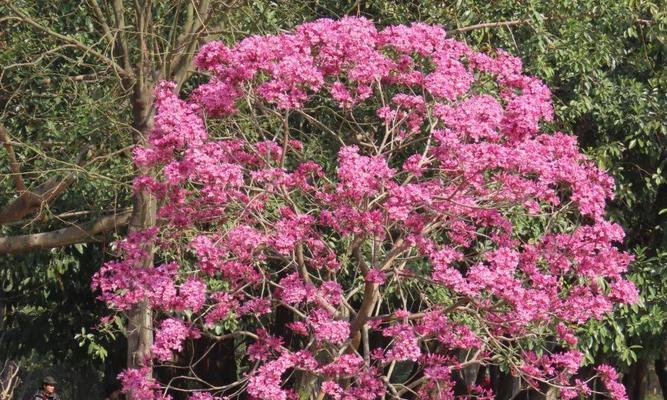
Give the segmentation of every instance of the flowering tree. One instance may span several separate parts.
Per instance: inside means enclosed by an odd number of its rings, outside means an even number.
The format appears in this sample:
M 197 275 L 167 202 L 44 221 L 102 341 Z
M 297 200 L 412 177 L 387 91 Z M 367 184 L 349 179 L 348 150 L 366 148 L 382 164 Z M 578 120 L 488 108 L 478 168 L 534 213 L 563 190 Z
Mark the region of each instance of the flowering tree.
M 145 365 L 194 364 L 202 360 L 178 359 L 187 342 L 232 340 L 237 349 L 238 380 L 219 386 L 205 381 L 189 370 L 164 383 L 151 376 L 149 368 L 128 370 L 120 375 L 126 391 L 135 399 L 166 398 L 170 390 L 189 392 L 192 399 L 247 398 L 267 400 L 412 398 L 429 399 L 495 398 L 487 380 L 491 368 L 499 367 L 520 378 L 523 386 L 538 392 L 554 391 L 562 399 L 590 396 L 589 379 L 576 374 L 583 362 L 573 328 L 610 311 L 614 302 L 634 302 L 635 287 L 621 277 L 632 257 L 613 246 L 624 237 L 620 227 L 604 220 L 605 201 L 613 195 L 613 181 L 579 152 L 575 138 L 563 133 L 543 134 L 539 124 L 553 119 L 549 89 L 538 79 L 523 74 L 520 60 L 498 49 L 492 56 L 474 51 L 461 42 L 446 38 L 442 27 L 419 24 L 378 29 L 362 17 L 308 22 L 283 35 L 249 37 L 230 48 L 216 41 L 203 46 L 194 63 L 212 78 L 193 90 L 187 101 L 176 96 L 173 83 L 163 82 L 156 90 L 157 113 L 148 146 L 135 149 L 134 160 L 143 170 L 159 170 L 159 175 L 137 177 L 134 189 L 151 191 L 159 200 L 159 227 L 131 234 L 119 244 L 122 259 L 105 264 L 93 281 L 112 310 L 122 311 L 147 301 L 157 318 L 152 357 Z M 596 373 L 613 399 L 626 398 L 613 369 L 601 364 Z M 143 268 L 155 251 L 156 266 Z M 475 371 L 477 379 L 465 379 L 466 371 Z

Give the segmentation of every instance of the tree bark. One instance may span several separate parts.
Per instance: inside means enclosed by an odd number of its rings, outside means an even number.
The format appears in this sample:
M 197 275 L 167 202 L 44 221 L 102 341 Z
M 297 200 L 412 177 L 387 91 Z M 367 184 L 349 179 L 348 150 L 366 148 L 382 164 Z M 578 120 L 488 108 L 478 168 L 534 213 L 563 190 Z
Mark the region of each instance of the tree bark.
M 623 378 L 623 382 L 626 388 L 627 395 L 629 400 L 644 400 L 646 397 L 648 386 L 648 362 L 644 359 L 640 359 L 632 365 L 631 365 L 628 371 Z
M 489 367 L 491 382 L 496 400 L 511 400 L 520 390 L 520 384 L 519 379 L 506 372 L 501 372 L 498 366 Z
M 127 368 L 134 368 L 150 367 L 150 357 L 153 340 L 153 317 L 151 308 L 146 300 L 134 306 L 128 313 L 127 350 Z M 131 101 L 133 117 L 133 125 L 136 131 L 134 138 L 135 144 L 142 146 L 147 144 L 146 140 L 152 128 L 153 118 L 153 110 L 152 85 L 144 85 L 137 81 Z M 130 232 L 143 231 L 156 225 L 156 211 L 157 206 L 155 197 L 147 190 L 143 189 L 133 193 L 133 209 L 129 227 Z M 145 249 L 151 256 L 144 260 L 143 265 L 138 265 L 137 268 L 153 268 L 153 248 Z M 146 168 L 137 168 L 137 175 L 150 175 L 151 171 Z
M 53 200 L 65 191 L 74 180 L 74 174 L 70 174 L 60 180 L 55 178 L 51 178 L 34 189 L 23 191 L 17 198 L 12 201 L 0 211 L 0 225 L 2 225 L 18 221 L 35 211 L 40 209 L 45 204 Z
M 0 237 L 0 252 L 5 254 L 29 252 L 30 251 L 60 247 L 77 243 L 82 243 L 98 241 L 98 235 L 115 229 L 127 225 L 130 218 L 130 212 L 124 212 L 114 215 L 106 216 L 94 221 L 79 225 L 75 225 L 54 231 L 16 236 Z
M 667 364 L 665 361 L 664 355 L 655 360 L 655 370 L 658 380 L 662 393 L 664 399 L 667 399 Z

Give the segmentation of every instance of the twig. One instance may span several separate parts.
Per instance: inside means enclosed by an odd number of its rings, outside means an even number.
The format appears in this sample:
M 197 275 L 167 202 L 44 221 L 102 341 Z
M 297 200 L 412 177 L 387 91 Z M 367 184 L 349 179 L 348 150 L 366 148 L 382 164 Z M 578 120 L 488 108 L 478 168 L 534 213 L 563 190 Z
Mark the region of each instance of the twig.
M 506 27 L 527 24 L 531 21 L 527 19 L 521 19 L 519 20 L 515 20 L 495 22 L 483 23 L 468 26 L 460 28 L 447 31 L 447 34 L 453 35 L 480 29 L 491 28 Z

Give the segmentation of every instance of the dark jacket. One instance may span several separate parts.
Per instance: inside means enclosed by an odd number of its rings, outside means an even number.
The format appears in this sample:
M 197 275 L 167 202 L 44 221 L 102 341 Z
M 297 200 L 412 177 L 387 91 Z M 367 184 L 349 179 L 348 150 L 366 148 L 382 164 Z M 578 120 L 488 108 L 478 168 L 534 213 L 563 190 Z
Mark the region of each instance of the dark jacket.
M 60 400 L 59 396 L 55 393 L 52 394 L 47 396 L 42 390 L 40 390 L 33 396 L 32 400 Z

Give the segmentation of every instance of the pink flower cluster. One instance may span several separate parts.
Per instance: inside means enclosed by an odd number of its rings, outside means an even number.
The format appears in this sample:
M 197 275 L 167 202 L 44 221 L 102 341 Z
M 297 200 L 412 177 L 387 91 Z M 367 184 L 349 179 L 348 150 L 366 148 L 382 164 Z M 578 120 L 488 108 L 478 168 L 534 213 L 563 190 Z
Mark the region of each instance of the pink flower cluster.
M 170 318 L 163 320 L 158 330 L 156 331 L 154 343 L 152 349 L 152 353 L 155 358 L 160 361 L 166 361 L 171 360 L 175 352 L 179 352 L 182 350 L 184 341 L 189 337 L 195 338 L 199 338 L 199 331 L 188 327 L 181 319 Z
M 397 324 L 383 330 L 383 335 L 384 335 L 392 338 L 394 342 L 391 348 L 386 352 L 385 357 L 387 361 L 404 361 L 408 360 L 417 361 L 421 355 L 421 352 L 419 342 L 413 331 L 412 327 L 406 324 Z
M 134 398 L 140 400 L 153 400 L 170 399 L 170 396 L 166 398 L 159 394 L 160 385 L 151 376 L 151 371 L 150 367 L 143 367 L 145 368 L 133 369 L 128 369 L 120 373 L 118 377 L 122 385 L 123 392 L 130 394 Z
M 345 341 L 350 336 L 349 322 L 345 321 L 335 320 L 331 317 L 327 311 L 322 309 L 317 309 L 310 314 L 308 321 L 312 328 L 316 339 L 329 342 L 333 344 L 339 344 Z

